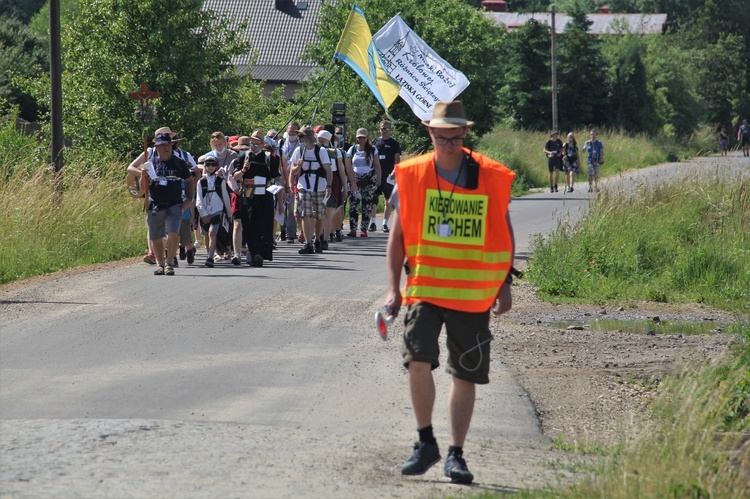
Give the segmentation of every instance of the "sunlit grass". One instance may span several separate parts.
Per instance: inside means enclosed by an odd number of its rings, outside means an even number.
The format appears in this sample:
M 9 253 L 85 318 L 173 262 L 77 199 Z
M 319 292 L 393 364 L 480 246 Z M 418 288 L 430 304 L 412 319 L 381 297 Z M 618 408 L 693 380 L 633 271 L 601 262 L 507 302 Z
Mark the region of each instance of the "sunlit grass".
M 705 303 L 727 310 L 750 311 L 750 179 L 747 175 L 734 179 L 718 178 L 688 179 L 667 185 L 638 188 L 639 196 L 603 191 L 579 225 L 575 227 L 561 225 L 548 237 L 537 236 L 533 244 L 533 255 L 527 275 L 536 286 L 541 296 L 554 300 L 568 300 L 601 303 L 634 300 Z
M 124 174 L 125 168 L 123 164 L 98 165 L 97 170 L 90 170 L 88 166 L 72 164 L 65 169 L 61 188 L 57 190 L 54 176 L 43 163 L 15 165 L 12 171 L 8 162 L 0 165 L 0 178 L 6 180 L 0 184 L 0 237 L 2 244 L 0 255 L 0 284 L 81 265 L 103 262 L 134 256 L 145 249 L 146 226 L 144 215 L 140 210 L 141 204 L 132 199 L 125 188 Z M 115 175 L 102 175 L 102 170 L 112 170 L 121 172 L 119 180 Z

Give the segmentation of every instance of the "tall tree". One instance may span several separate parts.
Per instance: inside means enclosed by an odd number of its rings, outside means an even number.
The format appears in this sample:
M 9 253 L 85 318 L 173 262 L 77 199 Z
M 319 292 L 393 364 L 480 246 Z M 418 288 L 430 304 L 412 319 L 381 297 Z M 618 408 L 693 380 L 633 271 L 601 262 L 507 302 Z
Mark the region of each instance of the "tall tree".
M 503 58 L 503 68 L 505 83 L 500 92 L 500 107 L 503 117 L 518 127 L 541 130 L 548 129 L 551 125 L 550 35 L 549 26 L 535 20 L 531 20 L 511 33 L 506 44 L 506 52 Z
M 201 11 L 202 0 L 184 0 L 180 2 L 169 0 L 101 0 L 81 3 L 81 11 L 63 29 L 63 43 L 66 48 L 63 81 L 66 136 L 82 143 L 108 145 L 119 151 L 137 148 L 141 125 L 134 119 L 135 103 L 126 95 L 135 90 L 141 82 L 147 82 L 150 88 L 162 94 L 155 104 L 159 114 L 154 126 L 168 125 L 174 129 L 182 129 L 188 139 L 202 138 L 204 147 L 208 148 L 207 130 L 235 128 L 238 117 L 234 112 L 234 98 L 246 86 L 257 85 L 247 78 L 242 78 L 226 66 L 232 56 L 249 51 L 250 47 L 241 41 L 237 32 L 229 30 L 225 21 L 217 18 L 212 12 Z
M 585 12 L 581 10 L 569 12 L 571 19 L 560 39 L 558 54 L 558 100 L 559 122 L 562 129 L 582 125 L 604 124 L 608 118 L 607 64 L 600 50 L 600 39 L 587 31 L 593 22 L 586 18 Z
M 735 56 L 745 50 L 746 42 L 738 35 L 731 35 L 721 34 L 716 44 L 709 44 L 701 52 L 701 59 L 698 65 L 699 71 L 699 77 L 697 91 L 705 105 L 705 113 L 704 120 L 711 123 L 731 125 L 733 121 L 739 117 L 739 103 L 743 95 L 747 95 L 746 86 L 749 72 L 744 58 Z
M 642 45 L 637 37 L 629 37 L 623 51 L 613 63 L 613 79 L 611 83 L 611 123 L 617 127 L 632 132 L 656 132 L 657 124 L 655 116 L 655 107 L 648 88 L 646 68 L 642 60 Z
M 36 121 L 40 108 L 33 96 L 14 80 L 37 77 L 49 69 L 46 41 L 35 35 L 18 19 L 6 17 L 0 17 L 0 48 L 2 52 L 0 59 L 0 100 L 4 100 L 11 105 L 18 106 L 20 116 L 29 121 Z

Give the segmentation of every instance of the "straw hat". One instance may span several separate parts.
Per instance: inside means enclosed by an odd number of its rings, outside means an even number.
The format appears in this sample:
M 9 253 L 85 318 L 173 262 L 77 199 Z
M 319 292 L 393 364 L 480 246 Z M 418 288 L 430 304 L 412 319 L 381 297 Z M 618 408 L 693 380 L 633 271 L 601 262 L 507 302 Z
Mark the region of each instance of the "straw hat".
M 440 101 L 435 104 L 433 114 L 430 121 L 422 121 L 423 125 L 433 128 L 455 128 L 470 127 L 474 125 L 474 122 L 466 120 L 463 106 L 461 101 L 444 102 Z

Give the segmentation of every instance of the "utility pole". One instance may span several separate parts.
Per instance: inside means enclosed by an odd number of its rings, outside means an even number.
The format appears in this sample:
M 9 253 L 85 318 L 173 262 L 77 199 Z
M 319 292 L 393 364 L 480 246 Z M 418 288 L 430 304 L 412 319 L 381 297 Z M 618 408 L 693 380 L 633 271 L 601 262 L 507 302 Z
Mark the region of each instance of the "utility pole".
M 557 130 L 558 126 L 557 99 L 557 86 L 556 63 L 556 38 L 555 5 L 552 3 L 550 7 L 551 11 L 551 74 L 552 96 L 552 129 Z
M 50 95 L 51 99 L 50 103 L 51 119 L 51 159 L 54 164 L 55 172 L 60 172 L 63 165 L 63 135 L 62 116 L 61 61 L 61 44 L 60 40 L 61 36 L 60 19 L 60 0 L 50 0 Z

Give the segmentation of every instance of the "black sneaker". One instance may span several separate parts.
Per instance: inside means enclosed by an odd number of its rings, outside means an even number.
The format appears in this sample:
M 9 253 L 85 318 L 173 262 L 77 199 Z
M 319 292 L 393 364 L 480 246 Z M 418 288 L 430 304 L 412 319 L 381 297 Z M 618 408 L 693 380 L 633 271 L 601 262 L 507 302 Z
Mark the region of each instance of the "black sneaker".
M 173 257 L 172 263 L 172 267 L 179 267 L 179 265 L 177 257 Z
M 316 253 L 312 245 L 307 245 L 307 244 L 300 249 L 298 251 L 299 254 L 312 254 Z
M 401 467 L 402 475 L 422 475 L 432 466 L 438 462 L 441 458 L 437 444 L 424 443 L 419 441 L 414 443 L 414 451 L 412 455 Z
M 186 258 L 186 250 L 184 245 L 180 245 L 179 248 L 179 259 L 181 260 L 185 260 Z
M 336 235 L 335 237 L 337 242 L 342 242 L 343 239 L 342 234 L 342 233 L 339 229 L 337 232 L 336 230 Z
M 453 453 L 449 453 L 444 464 L 444 475 L 449 478 L 450 478 L 452 483 L 461 484 L 471 484 L 473 481 L 473 474 L 468 469 L 466 462 L 462 456 L 458 456 Z
M 211 268 L 215 267 L 214 266 L 214 258 L 210 257 L 208 257 L 205 262 L 205 266 Z
M 329 242 L 325 240 L 322 240 L 321 242 L 321 246 L 322 250 L 328 250 L 329 248 Z
M 375 222 L 371 222 L 370 226 L 369 227 L 369 231 L 371 232 L 375 232 L 377 228 Z
M 316 238 L 314 244 L 314 252 L 317 253 L 322 253 L 323 251 L 322 244 L 320 240 Z
M 235 253 L 231 261 L 233 265 L 239 266 L 241 263 L 239 254 L 237 254 Z
M 192 249 L 188 250 L 186 256 L 188 265 L 192 265 L 194 263 L 194 259 L 196 250 L 195 248 L 190 248 Z
M 257 267 L 263 267 L 263 263 L 264 259 L 263 258 L 260 254 L 253 255 L 252 266 Z
M 388 225 L 384 223 L 382 227 L 382 231 L 385 233 L 387 233 L 389 232 L 389 228 Z

